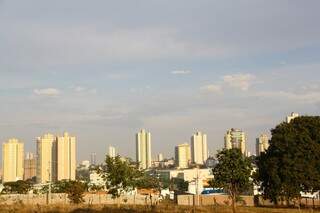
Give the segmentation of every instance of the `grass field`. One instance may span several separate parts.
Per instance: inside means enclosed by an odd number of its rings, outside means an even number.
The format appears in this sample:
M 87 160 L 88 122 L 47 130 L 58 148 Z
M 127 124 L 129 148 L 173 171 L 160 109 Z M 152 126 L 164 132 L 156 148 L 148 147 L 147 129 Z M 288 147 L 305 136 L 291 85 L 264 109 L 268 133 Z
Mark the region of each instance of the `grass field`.
M 4 205 L 0 206 L 0 212 L 10 212 L 25 213 L 29 212 L 40 213 L 60 213 L 64 212 L 79 213 L 98 213 L 102 212 L 119 213 L 147 213 L 151 212 L 162 213 L 183 213 L 194 212 L 205 213 L 209 212 L 216 213 L 232 213 L 231 208 L 227 207 L 220 206 L 204 207 L 199 207 L 195 209 L 192 207 L 187 207 L 179 206 L 172 204 L 167 205 L 163 204 L 155 207 L 137 206 L 123 206 L 119 208 L 115 206 L 101 206 L 103 205 L 95 206 L 81 205 L 77 206 L 73 205 L 49 206 L 29 206 L 19 204 L 15 205 Z M 320 210 L 305 209 L 301 210 L 297 209 L 275 208 L 268 208 L 246 207 L 238 207 L 238 213 L 299 213 L 303 213 L 320 212 Z

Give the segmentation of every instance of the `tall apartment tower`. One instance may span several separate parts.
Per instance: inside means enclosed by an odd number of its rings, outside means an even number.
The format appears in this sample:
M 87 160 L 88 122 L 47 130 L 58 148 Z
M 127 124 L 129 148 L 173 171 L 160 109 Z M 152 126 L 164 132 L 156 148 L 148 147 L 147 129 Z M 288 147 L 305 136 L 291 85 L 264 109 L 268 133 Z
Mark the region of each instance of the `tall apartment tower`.
M 54 135 L 50 134 L 46 134 L 41 137 L 38 137 L 36 141 L 37 151 L 37 182 L 40 183 L 44 183 L 52 181 L 55 181 L 57 177 L 57 170 L 56 166 L 57 162 L 57 147 L 56 138 Z
M 25 154 L 24 165 L 24 180 L 28 180 L 33 178 L 36 177 L 36 158 L 34 154 L 29 152 Z
M 4 182 L 8 182 L 20 180 L 23 180 L 24 166 L 24 144 L 19 142 L 17 139 L 9 139 L 7 143 L 3 143 L 2 148 L 2 162 L 3 174 L 2 181 Z
M 96 165 L 96 153 L 91 153 L 90 156 L 90 164 L 92 165 Z
M 76 138 L 70 136 L 66 131 L 62 136 L 55 136 L 51 134 L 46 134 L 43 136 L 37 138 L 37 183 L 44 183 L 59 180 L 75 180 L 76 164 Z
M 177 145 L 175 148 L 175 163 L 177 168 L 188 168 L 191 160 L 191 156 L 190 145 L 188 143 L 184 143 L 184 144 Z
M 191 139 L 191 153 L 192 163 L 199 164 L 204 164 L 206 161 L 208 157 L 207 139 L 207 135 L 200 132 L 198 132 L 192 136 Z
M 139 168 L 142 169 L 146 169 L 151 167 L 151 134 L 150 132 L 146 132 L 143 128 L 141 131 L 136 134 L 136 162 L 139 163 Z
M 242 154 L 247 155 L 246 150 L 246 144 L 247 138 L 245 132 L 242 131 L 238 129 L 233 129 L 232 127 L 232 129 L 227 131 L 224 138 L 225 144 L 225 149 L 228 149 L 237 148 L 241 150 Z
M 162 153 L 159 153 L 157 156 L 157 161 L 161 162 L 161 160 L 162 162 L 164 158 Z
M 108 156 L 112 158 L 115 158 L 116 156 L 116 152 L 115 147 L 111 146 L 109 146 L 108 149 Z
M 268 149 L 269 145 L 269 139 L 267 135 L 265 134 L 261 134 L 256 140 L 256 155 L 259 156 L 260 156 L 261 153 L 266 151 Z
M 58 136 L 57 139 L 57 180 L 75 180 L 76 166 L 76 138 L 72 136 L 71 136 L 66 132 L 64 132 L 63 136 Z
M 287 116 L 286 118 L 286 122 L 289 123 L 296 118 L 300 116 L 298 113 L 296 113 L 292 112 L 291 115 Z

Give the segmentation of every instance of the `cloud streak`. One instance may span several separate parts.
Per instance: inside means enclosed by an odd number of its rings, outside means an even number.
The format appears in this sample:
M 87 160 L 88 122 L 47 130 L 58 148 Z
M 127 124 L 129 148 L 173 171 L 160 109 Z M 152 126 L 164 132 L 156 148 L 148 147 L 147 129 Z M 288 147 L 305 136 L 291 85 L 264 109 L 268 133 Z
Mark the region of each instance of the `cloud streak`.
M 59 90 L 55 88 L 43 88 L 41 89 L 34 89 L 33 92 L 35 95 L 41 96 L 54 97 L 60 96 L 59 95 L 61 94 L 60 90 Z

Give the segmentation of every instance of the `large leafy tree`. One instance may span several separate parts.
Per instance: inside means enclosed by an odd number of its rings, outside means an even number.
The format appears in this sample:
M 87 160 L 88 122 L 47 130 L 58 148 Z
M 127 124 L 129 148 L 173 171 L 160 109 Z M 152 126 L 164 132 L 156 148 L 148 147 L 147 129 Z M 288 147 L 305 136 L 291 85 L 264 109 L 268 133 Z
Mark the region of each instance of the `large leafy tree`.
M 300 198 L 300 192 L 312 192 L 320 189 L 320 117 L 302 116 L 295 119 L 289 123 L 282 123 L 277 126 L 271 131 L 272 135 L 269 148 L 266 152 L 261 154 L 257 159 L 258 171 L 257 169 L 256 179 L 265 198 L 271 199 L 275 203 L 277 204 L 279 200 L 285 200 L 289 206 L 289 201 L 296 198 Z
M 130 162 L 126 161 L 127 160 L 122 160 L 120 156 L 112 157 L 106 156 L 105 165 L 103 165 L 97 169 L 98 174 L 100 174 L 105 181 L 106 186 L 109 194 L 111 194 L 113 198 L 118 198 L 123 193 L 134 189 L 137 185 L 139 181 L 142 176 L 142 172 L 138 170 L 135 166 L 130 165 Z
M 4 183 L 4 187 L 3 192 L 6 193 L 10 193 L 25 194 L 29 192 L 32 188 L 32 183 L 31 181 L 17 180 L 19 181 L 12 182 L 8 182 Z
M 160 188 L 160 182 L 158 178 L 151 176 L 148 174 L 144 174 L 139 178 L 137 180 L 137 186 L 138 188 L 153 189 L 159 190 Z
M 84 202 L 84 193 L 87 189 L 87 187 L 85 183 L 78 181 L 69 181 L 66 188 L 66 192 L 68 195 L 68 197 L 71 202 L 71 203 L 78 204 Z
M 223 188 L 229 195 L 231 199 L 233 212 L 236 212 L 236 201 L 239 195 L 250 187 L 250 177 L 252 169 L 251 160 L 243 155 L 239 149 L 230 149 L 228 150 L 224 149 L 217 154 L 218 163 L 213 170 L 214 179 L 209 183 L 212 187 L 217 188 Z

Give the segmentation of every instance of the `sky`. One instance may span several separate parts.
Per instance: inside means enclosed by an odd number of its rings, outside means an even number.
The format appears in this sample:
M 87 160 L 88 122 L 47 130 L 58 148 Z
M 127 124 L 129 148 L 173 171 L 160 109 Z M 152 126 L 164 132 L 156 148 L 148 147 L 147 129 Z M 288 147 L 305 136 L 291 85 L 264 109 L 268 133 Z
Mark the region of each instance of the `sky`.
M 255 154 L 255 138 L 262 133 L 267 133 L 293 111 L 305 115 L 319 115 L 320 109 L 320 1 L 316 0 L 239 0 L 235 1 L 201 0 L 82 0 L 54 1 L 32 0 L 25 1 L 9 0 L 0 0 L 0 141 L 4 142 L 13 136 L 25 143 L 25 151 L 35 152 L 36 145 L 35 138 L 46 133 L 61 134 L 66 131 L 77 137 L 77 160 L 90 159 L 90 153 L 95 152 L 99 161 L 103 159 L 109 145 L 115 146 L 120 155 L 135 157 L 135 133 L 144 128 L 152 133 L 152 153 L 154 157 L 159 153 L 172 158 L 175 145 L 187 142 L 197 130 L 208 134 L 208 146 L 212 155 L 222 148 L 227 129 L 238 128 L 246 132 L 248 137 L 248 150 Z

